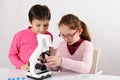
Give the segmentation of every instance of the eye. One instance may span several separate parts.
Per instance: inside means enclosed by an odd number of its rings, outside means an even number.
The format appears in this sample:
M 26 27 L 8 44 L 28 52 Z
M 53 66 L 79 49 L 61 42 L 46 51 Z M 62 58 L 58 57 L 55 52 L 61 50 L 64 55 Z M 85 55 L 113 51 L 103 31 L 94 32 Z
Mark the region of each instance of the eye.
M 50 25 L 48 24 L 43 25 L 46 27 Z
M 42 25 L 37 25 L 35 26 L 40 27 Z

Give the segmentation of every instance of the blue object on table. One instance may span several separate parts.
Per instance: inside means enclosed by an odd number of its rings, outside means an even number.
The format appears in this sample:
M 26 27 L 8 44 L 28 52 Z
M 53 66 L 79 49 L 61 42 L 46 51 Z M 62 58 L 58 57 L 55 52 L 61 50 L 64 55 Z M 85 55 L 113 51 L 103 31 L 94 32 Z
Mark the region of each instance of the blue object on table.
M 8 78 L 8 80 L 11 80 L 11 78 Z
M 15 80 L 15 78 L 12 78 L 12 80 Z
M 22 80 L 25 80 L 25 77 L 22 77 Z
M 20 80 L 19 76 L 18 78 L 17 76 L 16 80 Z

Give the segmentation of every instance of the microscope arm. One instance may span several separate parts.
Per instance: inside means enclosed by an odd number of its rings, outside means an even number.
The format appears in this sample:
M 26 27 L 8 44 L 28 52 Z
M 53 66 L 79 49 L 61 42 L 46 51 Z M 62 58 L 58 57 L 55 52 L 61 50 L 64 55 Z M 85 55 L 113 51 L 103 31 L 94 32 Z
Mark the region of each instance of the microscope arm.
M 49 35 L 39 34 L 37 36 L 38 46 L 34 51 L 30 57 L 29 61 L 30 63 L 30 73 L 34 73 L 35 71 L 34 66 L 35 68 L 35 66 L 38 61 L 38 59 L 42 52 L 45 52 L 49 50 L 49 47 L 52 47 L 52 44 L 51 39 Z

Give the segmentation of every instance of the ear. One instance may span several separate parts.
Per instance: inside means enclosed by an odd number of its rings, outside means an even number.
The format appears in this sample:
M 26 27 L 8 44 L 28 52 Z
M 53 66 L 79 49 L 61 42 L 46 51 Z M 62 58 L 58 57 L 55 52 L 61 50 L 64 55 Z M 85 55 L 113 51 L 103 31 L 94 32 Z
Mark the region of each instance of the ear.
M 83 29 L 80 29 L 78 30 L 79 32 L 80 35 L 83 31 Z

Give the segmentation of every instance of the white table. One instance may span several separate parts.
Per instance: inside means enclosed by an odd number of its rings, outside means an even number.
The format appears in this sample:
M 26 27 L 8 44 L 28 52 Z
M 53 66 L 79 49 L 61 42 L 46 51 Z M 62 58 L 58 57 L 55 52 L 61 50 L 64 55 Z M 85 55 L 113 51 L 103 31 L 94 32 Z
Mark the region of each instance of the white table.
M 26 73 L 26 71 L 24 70 L 14 69 L 4 68 L 0 68 L 0 80 L 8 80 L 9 77 L 17 78 L 18 77 L 21 79 L 19 80 L 23 80 L 20 78 L 24 77 L 25 79 L 26 80 L 32 80 L 34 79 L 27 78 Z M 61 72 L 52 72 L 52 77 L 44 80 L 81 80 L 79 78 L 80 74 L 75 73 Z M 101 75 L 96 79 L 94 80 L 120 80 L 120 76 L 116 76 L 106 75 Z

